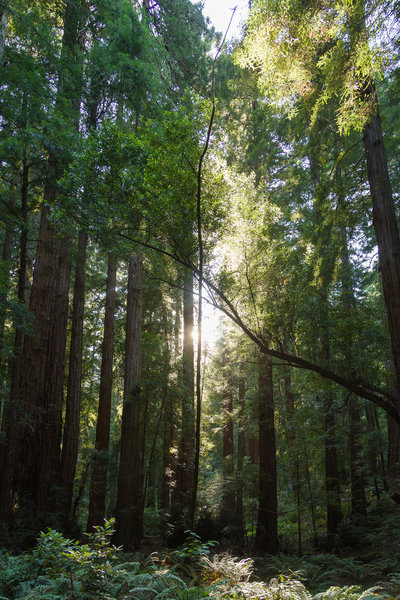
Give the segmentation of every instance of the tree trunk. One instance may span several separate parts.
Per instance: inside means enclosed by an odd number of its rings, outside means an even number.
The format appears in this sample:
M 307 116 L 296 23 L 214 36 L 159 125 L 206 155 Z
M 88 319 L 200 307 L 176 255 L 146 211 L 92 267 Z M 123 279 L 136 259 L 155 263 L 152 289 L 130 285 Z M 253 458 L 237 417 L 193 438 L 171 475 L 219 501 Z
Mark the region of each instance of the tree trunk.
M 173 445 L 175 432 L 174 415 L 174 397 L 169 391 L 165 400 L 165 408 L 163 426 L 163 473 L 162 477 L 161 508 L 168 510 L 171 506 L 173 494 L 173 475 L 176 468 L 174 457 L 171 453 L 171 449 Z M 180 340 L 181 322 L 180 313 L 181 303 L 179 300 L 176 304 L 173 338 L 170 347 L 170 367 L 178 361 Z
M 299 556 L 302 552 L 302 541 L 301 518 L 300 493 L 299 460 L 299 455 L 294 421 L 295 403 L 295 399 L 292 388 L 290 369 L 288 365 L 283 365 L 284 379 L 284 389 L 286 404 L 287 432 L 287 438 L 290 461 L 291 469 L 291 481 L 293 489 L 294 499 L 297 506 L 298 547 Z
M 400 428 L 399 424 L 395 422 L 393 418 L 389 414 L 387 417 L 388 443 L 387 466 L 388 470 L 392 470 L 399 462 L 400 458 Z
M 0 367 L 2 362 L 3 347 L 4 341 L 4 333 L 6 317 L 6 310 L 8 290 L 10 267 L 10 263 L 12 255 L 13 237 L 14 239 L 13 228 L 11 224 L 6 223 L 2 253 L 2 263 L 1 268 L 4 273 L 3 282 L 3 289 L 0 289 Z M 1 422 L 1 413 L 0 415 L 0 424 Z
M 373 476 L 377 500 L 381 499 L 380 498 L 379 478 L 380 479 L 384 490 L 387 491 L 388 487 L 386 476 L 385 462 L 383 450 L 383 439 L 379 424 L 379 419 L 376 407 L 368 403 L 365 406 L 366 419 L 371 440 L 368 451 L 369 457 L 370 469 Z
M 259 362 L 259 445 L 260 456 L 259 477 L 259 507 L 255 543 L 255 549 L 259 552 L 273 554 L 278 551 L 277 512 L 277 484 L 276 461 L 275 434 L 272 362 L 268 355 L 261 354 Z
M 331 394 L 328 393 L 323 396 L 323 409 L 325 414 L 324 423 L 325 457 L 325 481 L 326 497 L 327 519 L 327 537 L 328 545 L 333 544 L 333 536 L 336 534 L 338 527 L 342 520 L 342 516 L 340 496 L 339 474 L 336 445 L 335 424 L 333 402 Z
M 13 477 L 15 466 L 17 436 L 18 430 L 18 420 L 20 388 L 22 365 L 22 352 L 24 335 L 20 326 L 16 322 L 14 348 L 14 358 L 12 363 L 10 396 L 3 413 L 2 425 L 5 441 L 1 447 L 0 458 L 0 523 L 4 524 L 9 522 L 14 502 L 15 488 Z M 28 174 L 29 170 L 27 164 L 26 153 L 24 153 L 21 192 L 21 222 L 20 245 L 20 256 L 18 274 L 18 299 L 21 305 L 25 305 L 26 299 L 27 244 L 28 228 Z
M 162 483 L 162 487 L 160 499 L 160 507 L 165 510 L 169 510 L 171 499 L 171 474 L 172 470 L 171 457 L 171 451 L 173 440 L 174 429 L 173 424 L 173 395 L 168 391 L 165 401 L 165 406 L 163 422 L 163 460 Z
M 225 540 L 234 541 L 238 534 L 238 522 L 235 503 L 234 462 L 234 449 L 233 426 L 232 414 L 233 412 L 233 394 L 231 366 L 227 359 L 227 353 L 225 348 L 223 351 L 223 371 L 224 381 L 222 397 L 222 414 L 223 418 L 222 433 L 222 471 L 223 483 L 220 519 L 221 530 Z
M 348 403 L 349 425 L 350 468 L 351 480 L 351 511 L 352 517 L 363 518 L 367 515 L 366 507 L 365 486 L 362 463 L 360 455 L 361 451 L 360 445 L 360 441 L 362 434 L 362 428 L 359 404 L 356 398 L 350 397 Z
M 80 418 L 82 372 L 83 332 L 85 290 L 85 266 L 86 258 L 87 232 L 80 231 L 78 241 L 78 248 L 76 260 L 74 290 L 70 347 L 66 407 L 61 463 L 61 488 L 63 497 L 59 505 L 68 520 L 71 514 L 73 490 L 79 444 Z
M 89 496 L 89 508 L 87 524 L 87 532 L 92 532 L 94 526 L 103 524 L 106 512 L 106 499 L 109 441 L 110 437 L 110 425 L 112 398 L 112 380 L 115 322 L 117 257 L 113 254 L 109 254 L 108 261 L 104 323 L 104 329 L 102 347 L 102 357 L 100 379 L 98 414 L 96 427 L 95 450 Z
M 178 458 L 175 499 L 176 508 L 181 511 L 189 507 L 193 484 L 194 448 L 194 435 L 195 429 L 194 406 L 194 358 L 193 335 L 194 323 L 193 300 L 193 272 L 186 268 L 184 282 L 183 315 L 183 381 L 182 404 L 181 433 L 178 451 Z
M 339 471 L 337 455 L 337 447 L 335 429 L 335 417 L 333 397 L 329 385 L 327 391 L 322 394 L 322 406 L 324 414 L 324 434 L 325 456 L 325 478 L 327 521 L 327 540 L 328 546 L 332 545 L 334 541 L 334 536 L 342 519 L 342 515 L 340 495 L 340 490 Z M 321 355 L 325 364 L 329 364 L 330 358 L 330 346 L 329 333 L 327 327 L 329 322 L 327 300 L 327 286 L 323 286 L 321 294 L 321 321 L 322 325 L 321 342 Z
M 121 428 L 121 442 L 116 509 L 116 527 L 115 540 L 117 544 L 122 544 L 126 549 L 139 548 L 143 533 L 143 506 L 142 489 L 140 423 L 141 409 L 140 405 L 141 351 L 142 317 L 142 262 L 138 256 L 133 256 L 129 263 L 127 311 L 126 325 L 125 359 L 124 382 L 124 401 Z
M 243 499 L 243 493 L 244 483 L 243 479 L 244 475 L 243 466 L 244 466 L 245 450 L 245 393 L 246 393 L 243 361 L 240 361 L 239 366 L 238 397 L 238 406 L 239 410 L 238 421 L 237 450 L 237 474 L 236 497 L 236 509 L 238 520 L 241 526 L 241 537 L 243 538 L 245 531 L 245 525 Z
M 350 468 L 351 482 L 351 493 L 352 517 L 363 518 L 366 516 L 366 508 L 365 485 L 361 461 L 361 441 L 363 433 L 358 399 L 351 395 L 348 401 L 349 431 Z M 352 267 L 349 256 L 347 232 L 344 227 L 341 232 L 342 238 L 341 276 L 342 290 L 343 316 L 349 320 L 353 315 L 355 310 L 355 300 Z M 356 378 L 356 372 L 352 352 L 352 335 L 346 332 L 344 334 L 344 351 L 349 371 L 354 378 Z
M 30 301 L 30 310 L 34 319 L 34 335 L 24 337 L 24 357 L 25 365 L 23 381 L 21 387 L 21 409 L 23 418 L 19 432 L 19 450 L 16 464 L 20 509 L 26 508 L 35 515 L 36 526 L 50 525 L 49 516 L 55 507 L 55 484 L 60 474 L 60 448 L 62 424 L 63 391 L 68 310 L 68 301 L 71 253 L 71 235 L 57 239 L 55 228 L 49 219 L 51 206 L 55 205 L 58 195 L 57 180 L 63 166 L 58 158 L 51 153 L 47 165 L 47 176 L 44 191 L 38 242 Z M 75 127 L 79 120 L 79 104 L 81 89 L 82 55 L 78 42 L 78 34 L 82 10 L 77 10 L 75 5 L 67 4 L 65 9 L 62 45 L 56 105 L 57 109 L 70 109 L 67 113 Z
M 373 222 L 378 248 L 380 270 L 389 328 L 394 366 L 398 392 L 400 395 L 400 241 L 393 198 L 382 131 L 379 109 L 365 126 L 363 138 L 366 155 L 369 184 L 372 198 L 373 212 Z M 375 87 L 371 84 L 370 95 L 376 97 Z

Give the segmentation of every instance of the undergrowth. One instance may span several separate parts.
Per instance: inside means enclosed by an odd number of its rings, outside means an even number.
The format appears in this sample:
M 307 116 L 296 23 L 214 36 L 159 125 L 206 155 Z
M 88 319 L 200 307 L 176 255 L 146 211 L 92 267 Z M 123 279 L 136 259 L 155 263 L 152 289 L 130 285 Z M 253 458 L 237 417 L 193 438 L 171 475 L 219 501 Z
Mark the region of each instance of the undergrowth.
M 332 555 L 317 555 L 308 559 L 296 559 L 296 570 L 292 570 L 286 565 L 283 571 L 266 581 L 256 581 L 253 575 L 254 561 L 248 558 L 240 560 L 227 554 L 211 555 L 214 542 L 202 543 L 196 534 L 188 532 L 187 542 L 178 550 L 163 557 L 155 554 L 148 561 L 122 561 L 121 554 L 111 543 L 114 523 L 111 519 L 102 527 L 97 527 L 84 544 L 69 539 L 51 529 L 41 534 L 33 551 L 17 556 L 4 552 L 0 554 L 0 600 L 18 599 L 23 600 L 200 600 L 206 598 L 219 600 L 400 600 L 400 572 L 391 574 L 378 585 L 364 589 L 358 585 L 332 586 L 312 596 L 310 582 L 314 585 L 322 582 L 322 573 L 346 567 L 345 563 L 338 564 Z M 263 558 L 268 562 L 271 573 L 284 563 L 283 556 Z M 349 576 L 358 576 L 359 563 L 348 561 Z

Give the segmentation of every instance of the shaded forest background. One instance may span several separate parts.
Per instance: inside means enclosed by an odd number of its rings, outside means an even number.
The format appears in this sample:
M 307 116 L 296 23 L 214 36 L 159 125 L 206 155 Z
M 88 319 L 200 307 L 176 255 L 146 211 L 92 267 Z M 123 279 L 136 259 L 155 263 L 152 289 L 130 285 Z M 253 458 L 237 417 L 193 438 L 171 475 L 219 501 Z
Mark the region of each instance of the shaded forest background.
M 0 1 L 1 155 L 0 369 L 1 373 L 0 510 L 2 544 L 15 550 L 26 549 L 48 527 L 77 538 L 115 516 L 113 542 L 127 550 L 184 543 L 189 531 L 242 553 L 359 552 L 379 537 L 396 564 L 400 494 L 400 251 L 397 224 L 399 177 L 399 133 L 398 6 L 390 2 L 254 2 L 242 39 L 225 43 L 190 0 L 42 0 Z M 201 325 L 209 304 L 219 309 L 218 335 Z

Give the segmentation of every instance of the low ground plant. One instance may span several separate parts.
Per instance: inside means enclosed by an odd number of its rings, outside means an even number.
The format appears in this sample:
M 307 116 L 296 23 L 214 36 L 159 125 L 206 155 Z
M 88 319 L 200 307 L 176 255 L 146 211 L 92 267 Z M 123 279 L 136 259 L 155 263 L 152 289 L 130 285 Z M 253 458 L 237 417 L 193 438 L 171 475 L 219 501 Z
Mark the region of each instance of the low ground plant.
M 40 535 L 36 546 L 31 552 L 15 556 L 5 552 L 0 554 L 0 600 L 201 600 L 207 598 L 217 600 L 400 600 L 400 574 L 392 573 L 378 585 L 364 590 L 359 585 L 331 586 L 313 596 L 307 582 L 310 575 L 288 569 L 262 581 L 256 579 L 253 574 L 254 562 L 251 558 L 240 559 L 227 554 L 212 554 L 214 543 L 204 543 L 193 532 L 188 532 L 187 540 L 180 548 L 164 558 L 157 555 L 146 561 L 122 561 L 123 555 L 111 542 L 113 523 L 111 519 L 102 527 L 97 527 L 83 544 L 65 537 L 58 532 L 50 529 Z M 320 574 L 324 566 L 328 570 L 332 555 L 319 556 L 314 558 L 314 568 L 318 565 Z M 283 563 L 283 556 L 275 557 L 265 557 L 275 568 Z M 339 566 L 333 559 L 332 573 Z M 297 565 L 305 565 L 297 557 Z

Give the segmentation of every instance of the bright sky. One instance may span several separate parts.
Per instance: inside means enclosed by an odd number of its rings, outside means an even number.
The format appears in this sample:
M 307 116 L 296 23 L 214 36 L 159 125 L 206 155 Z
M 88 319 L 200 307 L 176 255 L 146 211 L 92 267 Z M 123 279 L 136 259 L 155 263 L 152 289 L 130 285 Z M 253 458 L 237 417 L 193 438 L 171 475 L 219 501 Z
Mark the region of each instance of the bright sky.
M 232 10 L 236 5 L 237 9 L 231 27 L 229 31 L 228 38 L 237 37 L 240 33 L 242 24 L 248 13 L 248 0 L 204 0 L 204 6 L 203 13 L 210 18 L 211 22 L 218 31 L 225 33 L 225 32 L 231 18 Z
M 248 0 L 203 0 L 204 6 L 203 13 L 209 17 L 216 30 L 220 32 L 225 33 L 230 21 L 233 7 L 237 7 L 228 35 L 228 40 L 240 36 L 243 23 L 248 15 Z M 203 301 L 203 322 L 202 324 L 204 344 L 209 350 L 213 348 L 220 334 L 220 311 L 212 307 L 205 301 Z M 194 4 L 196 0 L 191 0 Z

